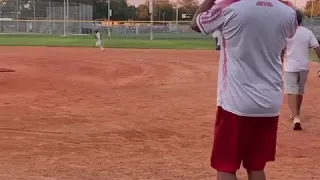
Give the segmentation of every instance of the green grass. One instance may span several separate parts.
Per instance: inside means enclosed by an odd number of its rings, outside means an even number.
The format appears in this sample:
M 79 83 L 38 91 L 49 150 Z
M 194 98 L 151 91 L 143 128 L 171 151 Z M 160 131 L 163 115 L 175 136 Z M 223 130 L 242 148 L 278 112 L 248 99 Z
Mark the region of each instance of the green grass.
M 183 37 L 179 39 L 181 37 L 171 38 L 166 39 L 162 38 L 151 41 L 148 38 L 148 36 L 143 37 L 131 36 L 120 36 L 109 38 L 104 40 L 104 46 L 107 48 L 129 48 L 152 49 L 207 49 L 211 50 L 215 48 L 213 39 L 210 37 L 205 38 L 189 37 Z M 95 39 L 93 35 L 77 36 L 69 36 L 43 35 L 29 35 L 7 34 L 0 34 L 0 46 L 38 46 L 61 47 L 95 47 Z M 319 61 L 313 50 L 309 53 L 311 54 L 310 59 L 313 61 Z M 157 38 L 157 34 L 155 37 Z
M 320 62 L 319 59 L 316 54 L 314 50 L 313 49 L 309 51 L 311 52 L 309 53 L 310 55 L 310 60 L 314 62 Z
M 156 39 L 152 41 L 145 39 L 123 38 L 112 38 L 104 40 L 104 46 L 107 48 L 133 48 L 156 49 L 213 49 L 213 40 L 209 37 L 206 39 Z M 0 46 L 39 46 L 62 47 L 95 47 L 95 38 L 92 36 L 67 36 L 41 35 L 0 35 Z

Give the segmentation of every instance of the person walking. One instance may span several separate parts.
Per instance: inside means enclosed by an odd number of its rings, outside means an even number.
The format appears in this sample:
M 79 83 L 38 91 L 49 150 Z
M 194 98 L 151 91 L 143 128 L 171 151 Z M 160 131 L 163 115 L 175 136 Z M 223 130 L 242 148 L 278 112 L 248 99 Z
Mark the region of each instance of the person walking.
M 312 31 L 301 25 L 303 20 L 303 14 L 297 10 L 297 18 L 298 26 L 297 30 L 295 34 L 291 39 L 287 39 L 287 43 L 286 48 L 284 51 L 284 68 L 283 66 L 284 73 L 283 77 L 284 83 L 284 92 L 288 97 L 288 101 L 289 107 L 291 111 L 292 116 L 290 118 L 293 122 L 293 130 L 302 130 L 300 112 L 303 99 L 303 96 L 305 92 L 305 86 L 307 81 L 309 70 L 309 49 L 314 49 L 319 58 L 320 56 L 320 48 L 319 43 Z

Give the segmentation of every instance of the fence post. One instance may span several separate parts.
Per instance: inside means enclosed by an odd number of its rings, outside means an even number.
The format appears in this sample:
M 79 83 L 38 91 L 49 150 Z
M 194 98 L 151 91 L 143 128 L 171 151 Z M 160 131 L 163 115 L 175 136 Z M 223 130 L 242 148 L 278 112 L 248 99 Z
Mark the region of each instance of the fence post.
M 82 13 L 83 13 L 85 17 L 87 13 L 86 8 L 87 7 L 84 8 Z M 84 23 L 85 25 L 85 26 L 89 23 L 84 22 L 86 23 Z M 84 20 L 86 20 L 85 18 Z
M 75 21 L 74 26 L 76 27 L 75 32 L 77 34 L 79 34 L 79 26 L 78 22 L 79 16 L 79 12 L 80 2 L 74 7 L 75 15 L 74 19 Z
M 2 33 L 4 29 L 3 28 L 2 24 L 2 20 L 0 20 L 0 33 Z M 2 6 L 0 6 L 0 18 L 2 18 Z
M 56 25 L 57 22 L 55 21 L 57 17 L 56 12 L 57 14 L 56 6 L 55 8 L 54 3 L 51 2 L 51 11 L 53 15 L 52 14 L 53 19 L 52 17 L 53 23 L 52 21 L 53 27 L 52 25 L 52 30 L 51 30 L 53 34 L 56 32 L 54 32 Z
M 81 10 L 83 6 L 81 5 L 79 9 L 79 13 L 80 17 L 79 20 L 80 34 L 82 34 L 82 11 Z M 86 9 L 86 6 L 85 7 Z
M 66 36 L 66 0 L 64 0 L 63 9 L 63 36 Z
M 153 0 L 150 0 L 149 5 L 150 20 L 150 40 L 153 40 L 153 27 L 154 15 L 154 11 Z
M 69 0 L 66 0 L 66 21 L 67 19 L 66 24 L 66 29 L 68 27 L 69 21 Z M 68 31 L 69 27 L 67 30 Z M 69 32 L 67 32 L 67 33 L 68 33 Z
M 16 0 L 16 32 L 19 32 L 19 20 L 18 22 L 19 18 L 19 0 Z
M 177 3 L 176 8 L 176 32 L 178 35 L 178 29 L 179 31 L 178 27 L 179 15 L 179 7 Z
M 51 4 L 51 0 L 49 0 L 49 6 L 48 4 L 49 8 L 48 6 L 49 10 L 48 9 L 49 13 L 49 18 L 50 27 L 49 31 L 51 35 L 52 33 L 52 13 Z
M 33 32 L 36 32 L 36 20 L 35 22 L 36 18 L 36 9 L 35 0 L 33 0 L 33 21 L 34 19 L 33 26 Z
M 110 11 L 111 9 L 110 4 L 110 0 L 108 0 L 108 27 L 107 25 L 108 29 L 108 36 L 112 35 L 111 34 L 111 33 L 110 30 L 111 32 L 110 27 Z
M 138 24 L 135 24 L 136 28 L 136 35 L 139 35 L 139 28 Z

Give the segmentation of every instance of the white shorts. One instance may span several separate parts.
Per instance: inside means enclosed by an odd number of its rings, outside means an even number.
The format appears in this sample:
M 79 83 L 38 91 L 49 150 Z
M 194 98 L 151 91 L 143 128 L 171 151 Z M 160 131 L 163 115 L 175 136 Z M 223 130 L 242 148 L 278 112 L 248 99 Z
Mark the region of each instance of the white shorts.
M 302 95 L 304 94 L 305 88 L 305 84 L 306 84 L 309 71 L 302 71 L 298 72 L 284 72 L 283 76 L 284 84 L 284 90 L 285 94 Z
M 102 41 L 100 40 L 99 39 L 96 43 L 96 46 L 101 46 L 102 45 Z

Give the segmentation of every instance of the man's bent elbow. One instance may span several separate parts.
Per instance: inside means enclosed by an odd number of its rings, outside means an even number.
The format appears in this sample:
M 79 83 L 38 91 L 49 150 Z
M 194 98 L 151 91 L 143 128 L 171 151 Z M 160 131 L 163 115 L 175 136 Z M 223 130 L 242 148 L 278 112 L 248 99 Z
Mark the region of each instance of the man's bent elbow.
M 191 29 L 196 32 L 201 33 L 200 28 L 199 30 L 198 26 L 191 26 Z
M 193 22 L 190 24 L 190 26 L 192 30 L 197 32 L 200 33 L 201 32 L 197 24 Z
M 320 59 L 320 46 L 317 47 L 313 49 L 315 50 L 315 51 L 319 59 Z

